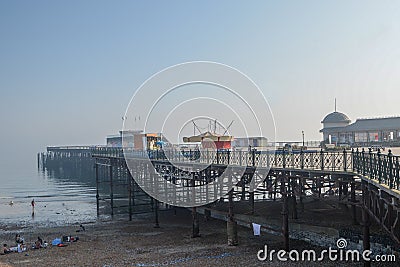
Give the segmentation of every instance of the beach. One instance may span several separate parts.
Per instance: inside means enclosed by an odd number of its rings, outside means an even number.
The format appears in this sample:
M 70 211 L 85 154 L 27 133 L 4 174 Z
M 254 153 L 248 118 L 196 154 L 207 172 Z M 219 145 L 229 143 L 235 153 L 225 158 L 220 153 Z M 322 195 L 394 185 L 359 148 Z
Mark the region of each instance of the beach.
M 254 236 L 250 228 L 238 227 L 239 246 L 227 246 L 226 223 L 222 221 L 213 219 L 206 221 L 204 217 L 200 215 L 200 229 L 201 237 L 191 238 L 192 225 L 190 212 L 180 208 L 175 216 L 172 211 L 166 211 L 160 214 L 160 228 L 154 228 L 153 218 L 150 214 L 138 215 L 132 221 L 128 221 L 124 218 L 103 222 L 97 222 L 84 225 L 85 232 L 75 232 L 81 229 L 78 224 L 69 225 L 61 227 L 26 229 L 2 229 L 0 236 L 0 240 L 9 244 L 14 244 L 15 233 L 19 232 L 25 239 L 27 244 L 33 243 L 38 236 L 51 243 L 52 239 L 65 235 L 78 236 L 79 241 L 71 243 L 67 243 L 67 247 L 49 247 L 36 250 L 31 249 L 26 252 L 0 255 L 0 266 L 104 266 L 222 266 L 320 266 L 321 262 L 278 262 L 276 258 L 271 262 L 260 262 L 257 257 L 257 252 L 266 245 L 271 249 L 279 250 L 283 248 L 282 237 L 263 233 L 259 236 Z M 314 249 L 318 251 L 325 249 L 302 241 L 291 240 L 291 249 Z M 338 263 L 324 260 L 324 266 L 337 266 Z M 346 262 L 345 266 L 362 266 L 362 263 L 351 263 Z M 397 266 L 389 263 L 380 266 Z

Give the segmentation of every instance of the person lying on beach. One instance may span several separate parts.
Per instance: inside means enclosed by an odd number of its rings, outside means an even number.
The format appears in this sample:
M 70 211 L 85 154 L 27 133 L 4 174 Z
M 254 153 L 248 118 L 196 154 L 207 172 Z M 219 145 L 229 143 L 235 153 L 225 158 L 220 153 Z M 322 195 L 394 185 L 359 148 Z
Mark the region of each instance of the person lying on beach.
M 3 247 L 1 251 L 0 250 L 0 254 L 4 255 L 5 254 L 11 253 L 11 252 L 8 247 L 7 244 L 3 244 Z
M 18 244 L 17 248 L 17 252 L 19 253 L 24 252 L 27 250 L 26 246 L 23 244 Z

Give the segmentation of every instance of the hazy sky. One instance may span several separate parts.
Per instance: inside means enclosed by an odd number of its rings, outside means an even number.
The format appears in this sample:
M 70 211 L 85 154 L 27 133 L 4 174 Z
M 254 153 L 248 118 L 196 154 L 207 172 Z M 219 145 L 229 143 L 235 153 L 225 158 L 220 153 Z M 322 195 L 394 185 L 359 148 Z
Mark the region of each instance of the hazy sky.
M 0 1 L 0 132 L 2 163 L 7 164 L 3 155 L 8 154 L 11 159 L 30 158 L 48 145 L 87 144 L 105 143 L 105 135 L 116 133 L 122 126 L 121 118 L 133 93 L 148 77 L 166 67 L 186 61 L 205 60 L 220 62 L 235 67 L 248 75 L 259 85 L 269 102 L 275 118 L 278 140 L 301 140 L 301 130 L 305 131 L 306 139 L 321 140 L 320 130 L 323 117 L 334 109 L 334 97 L 338 98 L 338 109 L 352 118 L 400 114 L 398 104 L 400 97 L 400 1 L 189 1 L 95 1 Z M 24 156 L 18 156 L 24 150 Z

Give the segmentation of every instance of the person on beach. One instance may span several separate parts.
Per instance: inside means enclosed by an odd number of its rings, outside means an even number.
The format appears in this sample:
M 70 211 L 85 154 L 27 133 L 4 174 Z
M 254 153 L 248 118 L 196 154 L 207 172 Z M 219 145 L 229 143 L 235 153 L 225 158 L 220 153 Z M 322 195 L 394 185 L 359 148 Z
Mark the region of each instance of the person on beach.
M 20 253 L 25 252 L 27 250 L 26 246 L 22 243 L 21 243 L 17 245 L 17 252 Z
M 17 244 L 23 244 L 24 242 L 24 238 L 21 237 L 20 234 L 16 234 L 15 240 Z
M 43 245 L 43 241 L 39 236 L 36 242 L 35 240 L 35 243 L 34 248 L 36 249 L 40 249 Z
M 33 198 L 31 202 L 32 210 L 32 214 L 34 214 L 34 212 L 35 202 Z
M 11 253 L 11 252 L 8 247 L 7 244 L 3 244 L 3 247 L 0 254 L 4 255 L 5 254 Z

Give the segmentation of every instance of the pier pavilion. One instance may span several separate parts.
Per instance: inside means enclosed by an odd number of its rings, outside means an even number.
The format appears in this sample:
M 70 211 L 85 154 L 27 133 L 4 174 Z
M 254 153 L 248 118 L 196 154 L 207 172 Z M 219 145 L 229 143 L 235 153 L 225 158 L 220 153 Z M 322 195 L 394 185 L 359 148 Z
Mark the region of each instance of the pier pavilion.
M 333 144 L 338 145 L 343 144 L 359 146 L 369 146 L 374 144 L 391 145 L 396 145 L 400 144 L 400 117 L 391 117 L 373 118 L 357 119 L 353 124 L 346 114 L 336 111 L 335 111 L 325 116 L 325 117 L 321 122 L 324 128 L 319 131 L 323 134 L 323 141 L 327 144 Z

